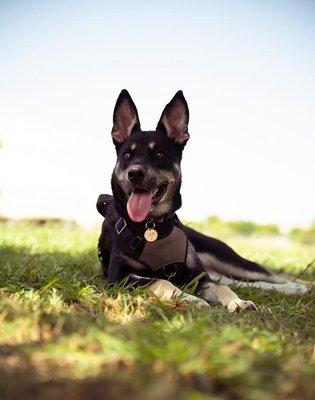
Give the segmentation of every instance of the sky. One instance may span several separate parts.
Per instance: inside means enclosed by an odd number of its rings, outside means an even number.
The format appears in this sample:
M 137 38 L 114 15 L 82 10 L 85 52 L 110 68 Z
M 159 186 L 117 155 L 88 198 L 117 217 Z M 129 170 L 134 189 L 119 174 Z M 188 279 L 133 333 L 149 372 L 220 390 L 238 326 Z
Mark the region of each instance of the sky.
M 36 1 L 0 0 L 0 7 L 0 165 L 0 214 L 14 218 L 31 216 L 72 218 L 87 226 L 101 220 L 95 209 L 97 194 L 110 192 L 110 178 L 115 160 L 115 151 L 110 137 L 114 104 L 121 89 L 127 88 L 138 108 L 142 129 L 154 129 L 164 106 L 179 89 L 183 90 L 190 108 L 190 139 L 184 151 L 183 164 L 183 206 L 179 213 L 181 217 L 190 220 L 216 215 L 224 219 L 240 219 L 278 223 L 283 227 L 306 225 L 315 219 L 315 2 L 303 0 L 271 1 L 166 1 L 152 2 L 118 1 Z

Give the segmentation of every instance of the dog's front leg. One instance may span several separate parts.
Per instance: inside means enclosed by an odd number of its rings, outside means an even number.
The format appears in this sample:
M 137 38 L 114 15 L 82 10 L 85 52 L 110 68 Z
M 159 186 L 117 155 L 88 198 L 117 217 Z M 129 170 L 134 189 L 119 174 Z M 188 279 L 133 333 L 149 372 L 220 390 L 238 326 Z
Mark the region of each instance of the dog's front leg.
M 218 284 L 212 281 L 208 274 L 206 274 L 201 278 L 199 282 L 198 289 L 200 295 L 204 300 L 215 303 L 220 303 L 227 308 L 229 312 L 238 312 L 244 310 L 256 310 L 256 307 L 254 303 L 250 301 L 245 301 L 239 298 L 228 286 L 224 285 Z M 188 248 L 187 265 L 191 270 L 195 268 L 196 272 L 201 271 L 206 272 L 203 268 L 200 259 L 198 255 L 191 244 L 189 242 Z
M 251 301 L 246 301 L 239 298 L 237 294 L 232 291 L 228 286 L 211 282 L 206 284 L 201 290 L 201 297 L 207 301 L 216 303 L 218 302 L 222 304 L 223 306 L 227 307 L 228 311 L 232 313 L 237 312 L 248 310 L 257 310 L 256 305 Z
M 185 293 L 178 288 L 169 281 L 162 279 L 158 279 L 152 283 L 148 287 L 149 291 L 150 291 L 161 300 L 169 300 L 176 297 L 193 304 L 199 308 L 201 307 L 210 308 L 209 304 L 204 300 L 192 295 Z
M 133 272 L 133 267 L 131 263 L 135 263 L 127 257 L 118 252 L 111 258 L 109 269 L 109 275 L 108 279 L 109 283 L 117 283 L 126 279 L 126 283 L 133 285 L 135 287 L 140 286 L 144 286 L 157 297 L 162 300 L 169 300 L 176 297 L 194 304 L 198 307 L 210 308 L 209 304 L 204 300 L 195 296 L 185 293 L 178 288 L 169 281 L 167 280 L 151 277 L 146 277 Z M 141 269 L 141 264 L 137 263 L 136 267 Z

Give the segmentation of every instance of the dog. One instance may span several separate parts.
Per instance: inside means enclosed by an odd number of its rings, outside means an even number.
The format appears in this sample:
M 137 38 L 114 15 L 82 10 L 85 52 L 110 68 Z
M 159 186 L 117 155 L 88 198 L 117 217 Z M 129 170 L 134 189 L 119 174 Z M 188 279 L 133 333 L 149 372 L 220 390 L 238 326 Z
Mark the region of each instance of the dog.
M 143 285 L 159 298 L 168 300 L 176 296 L 193 303 L 198 307 L 210 307 L 209 303 L 220 303 L 231 312 L 258 309 L 252 301 L 242 299 L 230 289 L 229 285 L 236 282 L 240 285 L 249 285 L 267 289 L 275 289 L 285 293 L 304 293 L 309 289 L 301 282 L 292 282 L 260 265 L 242 257 L 224 243 L 216 239 L 204 235 L 182 224 L 175 213 L 181 206 L 181 163 L 183 150 L 189 138 L 188 128 L 189 116 L 189 109 L 182 91 L 178 91 L 164 109 L 155 130 L 151 131 L 142 131 L 136 106 L 127 90 L 122 90 L 115 105 L 113 117 L 112 139 L 116 149 L 117 159 L 111 182 L 113 195 L 100 195 L 97 204 L 98 211 L 105 217 L 98 245 L 98 253 L 104 274 L 110 284 L 124 282 L 134 286 Z M 194 294 L 186 293 L 193 288 Z

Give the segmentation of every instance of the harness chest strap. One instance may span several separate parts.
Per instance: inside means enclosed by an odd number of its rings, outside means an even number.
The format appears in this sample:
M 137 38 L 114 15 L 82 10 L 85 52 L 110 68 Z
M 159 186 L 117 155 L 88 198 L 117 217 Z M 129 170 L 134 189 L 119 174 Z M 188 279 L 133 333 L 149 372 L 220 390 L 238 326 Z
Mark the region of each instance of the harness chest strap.
M 186 262 L 188 240 L 185 231 L 179 226 L 179 222 L 176 215 L 165 222 L 159 225 L 159 231 L 158 239 L 150 243 L 144 239 L 144 234 L 145 228 L 135 233 L 131 228 L 127 222 L 121 215 L 119 208 L 112 196 L 106 195 L 100 195 L 97 204 L 97 210 L 105 217 L 108 205 L 113 202 L 116 215 L 115 231 L 114 231 L 119 248 L 125 255 L 138 261 L 155 271 L 172 264 L 180 264 Z
M 161 239 L 159 239 L 153 242 L 146 242 L 143 250 L 141 255 L 138 259 L 140 262 L 148 266 L 155 271 L 161 268 L 171 264 L 178 263 L 186 263 L 187 245 L 188 241 L 185 233 L 182 229 L 175 225 L 172 231 L 168 236 Z
M 122 252 L 128 256 L 140 262 L 155 271 L 172 264 L 186 263 L 186 259 L 188 240 L 185 232 L 174 223 L 169 232 L 165 235 L 152 242 L 149 242 L 144 239 L 143 235 L 137 235 L 133 233 L 123 218 L 120 218 L 115 225 L 117 243 Z

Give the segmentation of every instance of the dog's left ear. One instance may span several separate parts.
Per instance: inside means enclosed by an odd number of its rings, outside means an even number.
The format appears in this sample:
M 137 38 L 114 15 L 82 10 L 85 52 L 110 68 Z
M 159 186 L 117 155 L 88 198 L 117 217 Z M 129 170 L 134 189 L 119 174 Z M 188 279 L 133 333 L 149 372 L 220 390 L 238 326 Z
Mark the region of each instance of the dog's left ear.
M 160 128 L 165 129 L 167 137 L 171 140 L 178 144 L 185 145 L 189 137 L 188 129 L 189 115 L 189 111 L 187 103 L 182 91 L 178 91 L 170 102 L 166 106 L 163 111 L 157 127 L 158 130 Z

